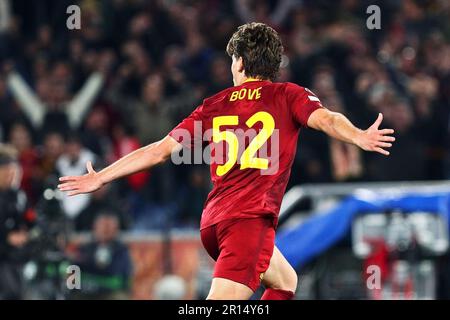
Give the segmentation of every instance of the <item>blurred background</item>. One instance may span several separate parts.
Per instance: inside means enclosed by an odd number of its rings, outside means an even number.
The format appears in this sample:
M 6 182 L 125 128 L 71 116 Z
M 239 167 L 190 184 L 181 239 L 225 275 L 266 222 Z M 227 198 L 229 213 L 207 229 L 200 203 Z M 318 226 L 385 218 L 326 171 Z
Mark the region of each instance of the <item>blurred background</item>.
M 207 165 L 175 166 L 170 163 L 111 184 L 93 194 L 68 198 L 56 191 L 58 176 L 84 174 L 86 161 L 93 161 L 99 169 L 141 146 L 162 138 L 208 96 L 232 85 L 229 57 L 225 53 L 226 44 L 238 25 L 252 21 L 267 22 L 282 35 L 285 51 L 278 81 L 289 81 L 310 88 L 328 108 L 345 113 L 358 127 L 365 128 L 372 124 L 378 112 L 384 113 L 384 126 L 395 129 L 397 140 L 389 157 L 362 152 L 355 147 L 327 139 L 326 135 L 306 129 L 302 131 L 289 185 L 282 207 L 277 244 L 300 275 L 297 299 L 450 299 L 450 258 L 448 247 L 450 200 L 450 142 L 450 1 L 444 0 L 365 1 L 285 0 L 262 1 L 176 0 L 0 0 L 0 143 L 0 276 L 0 299 L 204 299 L 210 286 L 213 263 L 200 245 L 198 227 L 203 204 L 211 187 Z M 81 268 L 81 290 L 66 287 L 67 266 L 75 264 Z M 375 4 L 381 9 L 381 29 L 368 30 L 366 7 Z M 81 10 L 81 29 L 68 30 L 66 9 L 75 3 Z

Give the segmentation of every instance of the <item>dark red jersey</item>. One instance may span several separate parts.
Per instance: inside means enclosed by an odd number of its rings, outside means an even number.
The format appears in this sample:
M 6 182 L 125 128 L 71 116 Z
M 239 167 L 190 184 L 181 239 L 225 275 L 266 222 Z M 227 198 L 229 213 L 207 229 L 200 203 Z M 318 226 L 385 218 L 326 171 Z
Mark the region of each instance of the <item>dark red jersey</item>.
M 273 83 L 269 81 L 250 80 L 241 85 L 226 89 L 207 99 L 173 130 L 169 134 L 183 145 L 192 149 L 206 147 L 210 149 L 211 162 L 210 167 L 212 181 L 214 186 L 208 197 L 203 210 L 201 225 L 201 230 L 226 219 L 265 216 L 272 216 L 276 225 L 282 199 L 286 188 L 296 150 L 298 135 L 301 128 L 306 126 L 311 113 L 322 106 L 318 98 L 309 90 L 292 83 Z

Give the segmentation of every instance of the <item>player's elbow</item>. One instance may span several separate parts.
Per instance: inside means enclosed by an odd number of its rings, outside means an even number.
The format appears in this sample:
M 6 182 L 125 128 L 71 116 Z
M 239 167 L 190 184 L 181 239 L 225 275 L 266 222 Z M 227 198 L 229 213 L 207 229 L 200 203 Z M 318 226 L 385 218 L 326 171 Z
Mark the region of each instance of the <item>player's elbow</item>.
M 156 142 L 145 147 L 146 158 L 149 159 L 150 165 L 151 166 L 153 166 L 161 164 L 167 161 L 170 156 L 170 153 L 166 152 L 166 151 L 159 142 Z
M 160 164 L 164 163 L 170 158 L 171 154 L 172 153 L 166 152 L 161 152 L 158 156 L 158 163 Z
M 342 116 L 341 114 L 336 112 L 329 111 L 317 120 L 317 127 L 322 131 L 326 133 L 329 133 L 333 131 L 339 117 Z
M 153 158 L 156 166 L 157 165 L 162 164 L 166 162 L 170 157 L 170 153 L 164 152 L 164 150 L 155 150 L 154 154 L 153 152 Z

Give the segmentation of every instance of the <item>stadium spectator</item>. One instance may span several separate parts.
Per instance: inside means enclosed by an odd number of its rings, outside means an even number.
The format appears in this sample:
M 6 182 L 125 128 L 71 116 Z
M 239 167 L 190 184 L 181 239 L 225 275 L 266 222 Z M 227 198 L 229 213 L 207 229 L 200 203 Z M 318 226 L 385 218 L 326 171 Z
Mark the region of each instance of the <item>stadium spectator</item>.
M 36 149 L 33 144 L 32 136 L 30 131 L 25 124 L 18 122 L 13 124 L 10 131 L 10 143 L 15 147 L 19 154 L 18 158 L 22 169 L 22 175 L 21 188 L 25 191 L 27 195 L 30 199 L 30 201 L 35 202 L 35 201 L 39 195 L 35 195 L 34 184 L 34 175 L 38 160 L 38 154 Z
M 28 257 L 26 246 L 30 239 L 29 230 L 35 219 L 35 215 L 28 206 L 25 194 L 19 188 L 20 176 L 21 170 L 17 163 L 18 159 L 17 152 L 13 147 L 2 144 L 0 144 L 0 245 L 0 299 L 23 299 L 23 277 L 21 272 L 22 268 Z
M 43 138 L 42 144 L 38 146 L 38 157 L 36 166 L 33 175 L 35 180 L 34 182 L 35 194 L 42 195 L 42 192 L 46 183 L 49 179 L 53 179 L 56 172 L 56 163 L 60 156 L 63 154 L 65 146 L 64 141 L 64 137 L 60 133 L 54 132 L 47 132 Z
M 121 189 L 118 190 L 117 185 L 111 185 L 98 191 L 93 193 L 88 205 L 81 211 L 79 215 L 74 218 L 74 227 L 76 231 L 87 231 L 91 230 L 93 224 L 98 215 L 106 211 L 114 214 L 119 221 L 120 230 L 128 229 L 131 223 L 131 218 L 129 213 L 130 209 L 124 201 L 120 201 L 121 197 L 117 196 Z
M 85 169 L 85 164 L 88 162 L 96 163 L 96 156 L 89 150 L 83 147 L 79 137 L 74 134 L 70 134 L 65 147 L 65 151 L 57 160 L 55 165 L 58 175 L 78 175 L 83 173 Z M 69 197 L 65 195 L 62 200 L 62 207 L 67 216 L 70 220 L 74 220 L 89 203 L 91 196 L 89 195 L 84 195 L 80 197 Z
M 88 110 L 99 91 L 103 83 L 103 76 L 99 73 L 95 73 L 90 76 L 80 91 L 71 99 L 69 95 L 68 89 L 70 85 L 70 76 L 71 70 L 67 64 L 62 62 L 56 64 L 53 69 L 49 74 L 50 78 L 43 78 L 37 79 L 37 96 L 31 89 L 20 74 L 16 72 L 10 72 L 7 78 L 8 85 L 15 99 L 36 130 L 44 132 L 51 131 L 56 131 L 61 133 L 65 133 L 71 130 L 76 130 L 81 124 Z
M 131 261 L 127 247 L 118 239 L 119 221 L 115 215 L 107 211 L 103 211 L 96 218 L 93 225 L 93 239 L 88 243 L 80 247 L 73 260 L 83 271 L 82 282 L 83 289 L 75 293 L 73 298 L 80 299 L 95 299 L 102 300 L 127 299 L 129 294 L 132 271 L 132 266 Z

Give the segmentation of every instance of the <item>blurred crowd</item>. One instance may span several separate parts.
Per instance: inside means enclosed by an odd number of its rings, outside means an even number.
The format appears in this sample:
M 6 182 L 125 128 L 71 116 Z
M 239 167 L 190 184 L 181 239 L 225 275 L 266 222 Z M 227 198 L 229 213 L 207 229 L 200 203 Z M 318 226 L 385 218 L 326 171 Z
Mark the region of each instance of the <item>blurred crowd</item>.
M 162 138 L 208 96 L 232 85 L 230 59 L 225 53 L 227 41 L 238 25 L 251 21 L 270 23 L 283 37 L 285 51 L 278 81 L 291 81 L 311 89 L 329 109 L 345 113 L 359 127 L 366 128 L 375 120 L 378 111 L 384 114 L 384 126 L 395 128 L 397 140 L 389 158 L 360 152 L 356 147 L 327 139 L 323 134 L 305 129 L 301 134 L 290 185 L 315 182 L 450 179 L 450 2 L 443 0 L 368 1 L 348 0 L 333 1 L 293 0 L 264 1 L 242 0 L 225 1 L 213 0 L 84 0 L 80 1 L 56 0 L 0 0 L 0 142 L 8 142 L 18 150 L 23 173 L 21 185 L 32 204 L 38 202 L 45 190 L 56 188 L 57 176 L 84 174 L 86 161 L 93 161 L 98 169 L 139 147 Z M 128 177 L 93 194 L 61 199 L 62 208 L 77 230 L 90 230 L 96 214 L 113 213 L 118 219 L 120 227 L 136 231 L 157 228 L 197 226 L 203 203 L 210 188 L 208 168 L 200 165 L 174 166 L 169 163 L 153 170 Z M 375 3 L 381 8 L 381 30 L 369 30 L 366 26 L 366 7 Z M 81 30 L 68 30 L 66 8 L 75 3 L 81 7 Z

